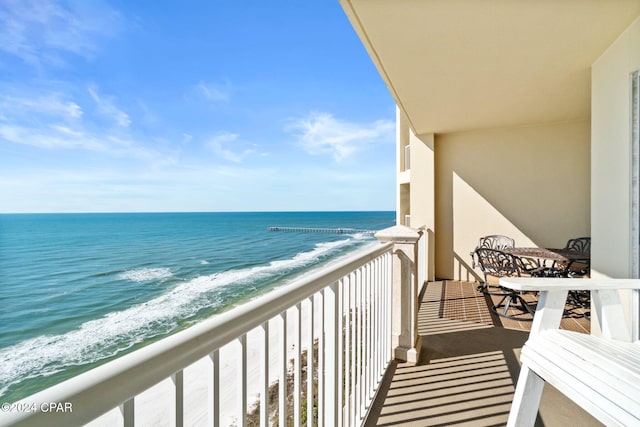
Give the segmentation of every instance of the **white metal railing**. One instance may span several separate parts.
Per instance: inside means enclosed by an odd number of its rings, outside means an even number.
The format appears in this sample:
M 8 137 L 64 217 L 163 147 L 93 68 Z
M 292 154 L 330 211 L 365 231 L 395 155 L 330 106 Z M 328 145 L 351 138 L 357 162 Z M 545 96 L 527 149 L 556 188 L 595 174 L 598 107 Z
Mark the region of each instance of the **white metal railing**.
M 261 426 L 295 424 L 338 426 L 360 425 L 391 359 L 391 320 L 392 244 L 377 244 L 249 302 L 24 399 L 7 407 L 0 414 L 0 425 L 40 426 L 99 425 L 171 425 L 245 425 L 258 419 Z

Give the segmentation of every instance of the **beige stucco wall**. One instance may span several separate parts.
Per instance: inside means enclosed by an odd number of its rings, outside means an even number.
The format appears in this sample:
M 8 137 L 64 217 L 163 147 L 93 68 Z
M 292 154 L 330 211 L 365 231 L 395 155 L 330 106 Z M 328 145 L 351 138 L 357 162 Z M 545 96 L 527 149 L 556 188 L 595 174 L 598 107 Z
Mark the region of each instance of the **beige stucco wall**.
M 417 136 L 411 132 L 410 145 L 412 161 L 412 167 L 410 171 L 411 184 L 410 191 L 410 204 L 411 220 L 413 227 L 424 227 L 426 242 L 426 276 L 428 280 L 435 280 L 435 272 L 435 207 L 433 202 L 435 198 L 435 158 L 434 145 L 435 139 L 433 134 L 429 134 Z
M 410 212 L 409 201 L 409 172 L 407 171 L 405 155 L 405 146 L 409 145 L 411 132 L 409 126 L 406 116 L 401 112 L 399 108 L 396 108 L 396 168 L 397 174 L 396 211 L 396 223 L 399 225 L 406 225 L 403 217 Z
M 435 273 L 438 278 L 472 280 L 470 252 L 474 249 L 480 235 L 503 234 L 515 238 L 517 246 L 563 247 L 569 238 L 590 235 L 590 122 L 585 121 L 439 135 L 435 137 Z
M 631 201 L 630 196 L 631 110 L 630 95 L 631 91 L 630 74 L 634 71 L 640 69 L 640 17 L 616 41 L 592 66 L 592 197 L 591 201 L 592 223 L 592 274 L 617 278 L 630 277 L 630 221 Z
M 424 135 L 418 137 L 411 133 L 411 147 L 412 165 L 416 166 L 410 169 L 411 178 L 411 189 L 412 195 L 410 202 L 411 219 L 414 226 L 422 226 L 432 230 L 435 226 L 435 211 L 432 203 L 425 203 L 425 201 L 434 200 L 435 194 L 434 174 L 435 167 L 434 138 L 434 134 Z

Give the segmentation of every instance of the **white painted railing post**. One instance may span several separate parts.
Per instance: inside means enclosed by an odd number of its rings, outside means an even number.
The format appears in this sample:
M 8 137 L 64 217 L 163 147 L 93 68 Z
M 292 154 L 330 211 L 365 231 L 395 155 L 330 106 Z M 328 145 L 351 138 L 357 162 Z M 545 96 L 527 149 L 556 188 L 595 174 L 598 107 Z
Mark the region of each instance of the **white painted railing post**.
M 418 300 L 418 242 L 423 232 L 402 225 L 398 225 L 376 233 L 376 237 L 382 242 L 390 242 L 394 243 L 393 254 L 392 305 L 392 344 L 394 359 L 417 364 L 419 348 L 417 344 L 418 337 L 417 326 Z

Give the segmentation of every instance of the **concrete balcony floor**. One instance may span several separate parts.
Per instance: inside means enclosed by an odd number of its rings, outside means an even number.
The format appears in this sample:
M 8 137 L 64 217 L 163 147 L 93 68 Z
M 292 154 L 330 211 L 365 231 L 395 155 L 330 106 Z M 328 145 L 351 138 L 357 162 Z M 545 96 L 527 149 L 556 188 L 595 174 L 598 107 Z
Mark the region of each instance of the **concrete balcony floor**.
M 477 283 L 447 281 L 429 283 L 423 295 L 419 312 L 419 333 L 422 339 L 420 360 L 416 366 L 394 362 L 371 409 L 366 426 L 502 426 L 506 424 L 519 370 L 519 352 L 527 337 L 531 322 L 514 321 L 498 317 L 490 311 L 491 298 L 476 291 Z M 546 384 L 536 426 L 598 426 L 602 425 L 550 386 Z M 590 321 L 581 315 L 583 310 L 570 307 L 571 311 L 566 314 L 561 324 L 562 328 L 588 333 Z

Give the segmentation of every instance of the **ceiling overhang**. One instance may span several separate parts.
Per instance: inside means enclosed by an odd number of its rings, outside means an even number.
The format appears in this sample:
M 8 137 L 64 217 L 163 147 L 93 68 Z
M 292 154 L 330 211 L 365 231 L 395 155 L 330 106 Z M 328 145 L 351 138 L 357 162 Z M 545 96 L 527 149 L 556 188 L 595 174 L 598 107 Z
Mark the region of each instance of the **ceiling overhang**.
M 533 1 L 511 0 L 340 0 L 343 8 L 399 107 L 407 116 L 415 134 L 458 132 L 477 129 L 590 119 L 591 65 L 640 14 L 640 0 L 545 0 Z

